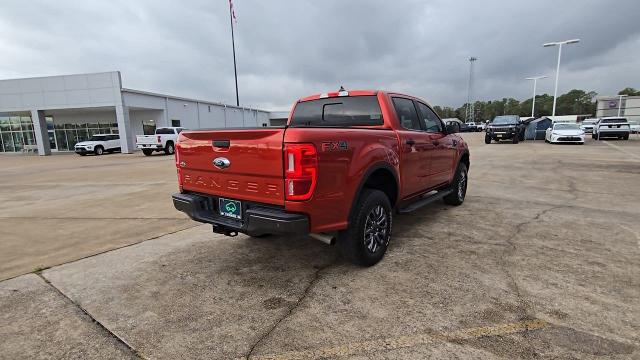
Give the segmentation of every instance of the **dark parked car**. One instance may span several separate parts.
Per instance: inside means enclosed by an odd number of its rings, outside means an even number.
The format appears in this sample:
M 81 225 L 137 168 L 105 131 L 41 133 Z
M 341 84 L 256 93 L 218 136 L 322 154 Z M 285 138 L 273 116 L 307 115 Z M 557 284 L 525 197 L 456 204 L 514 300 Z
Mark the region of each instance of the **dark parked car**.
M 524 139 L 524 132 L 527 125 L 520 121 L 520 117 L 516 115 L 504 115 L 502 116 L 496 116 L 491 123 L 490 122 L 486 128 L 485 139 L 485 144 L 490 144 L 492 140 L 498 142 L 502 140 L 510 140 L 515 144 Z
M 447 118 L 442 120 L 448 125 L 454 123 L 458 124 L 459 132 L 472 132 L 476 131 L 475 126 L 473 128 L 467 124 L 456 118 Z

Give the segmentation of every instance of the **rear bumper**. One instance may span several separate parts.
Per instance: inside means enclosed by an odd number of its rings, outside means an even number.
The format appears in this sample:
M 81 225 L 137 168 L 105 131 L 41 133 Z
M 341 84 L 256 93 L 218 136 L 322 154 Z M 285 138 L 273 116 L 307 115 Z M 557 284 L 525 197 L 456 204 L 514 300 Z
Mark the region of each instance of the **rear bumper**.
M 188 193 L 177 193 L 172 195 L 173 202 L 176 209 L 183 212 L 196 221 L 212 224 L 214 232 L 227 234 L 237 232 L 253 235 L 269 234 L 292 235 L 307 235 L 309 231 L 309 220 L 306 215 L 287 212 L 280 208 L 268 205 L 243 202 L 242 221 L 218 215 L 217 204 L 217 197 Z
M 162 149 L 162 145 L 160 144 L 138 144 L 136 145 L 137 149 L 152 149 L 156 150 L 158 149 Z
M 608 137 L 619 137 L 624 136 L 630 134 L 630 130 L 617 130 L 613 131 L 599 130 L 595 135 L 603 138 Z

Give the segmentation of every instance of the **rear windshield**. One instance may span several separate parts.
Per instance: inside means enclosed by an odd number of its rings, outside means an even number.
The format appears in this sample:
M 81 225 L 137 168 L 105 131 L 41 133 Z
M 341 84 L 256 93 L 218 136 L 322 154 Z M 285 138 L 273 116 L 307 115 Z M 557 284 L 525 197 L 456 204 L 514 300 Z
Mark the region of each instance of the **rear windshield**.
M 576 130 L 580 129 L 579 125 L 578 124 L 568 123 L 558 123 L 553 127 L 557 130 Z
M 158 134 L 162 135 L 163 134 L 174 134 L 174 129 L 170 128 L 158 128 L 155 133 Z
M 602 118 L 601 123 L 625 123 L 628 121 L 624 118 L 613 118 L 611 119 L 603 119 Z
M 376 96 L 356 96 L 352 97 L 334 97 L 302 102 L 296 105 L 291 121 L 290 126 L 297 127 L 321 127 L 325 126 L 329 127 L 338 126 L 369 126 L 382 125 L 383 121 L 381 111 Z

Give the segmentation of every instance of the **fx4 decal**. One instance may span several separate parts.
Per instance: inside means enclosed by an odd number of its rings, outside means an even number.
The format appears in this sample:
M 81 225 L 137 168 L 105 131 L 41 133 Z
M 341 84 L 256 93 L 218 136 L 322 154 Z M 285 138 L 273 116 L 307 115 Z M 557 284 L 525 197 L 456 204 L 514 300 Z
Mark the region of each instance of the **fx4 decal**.
M 345 141 L 333 141 L 331 142 L 322 142 L 321 145 L 321 150 L 324 152 L 345 151 L 348 150 L 348 143 Z

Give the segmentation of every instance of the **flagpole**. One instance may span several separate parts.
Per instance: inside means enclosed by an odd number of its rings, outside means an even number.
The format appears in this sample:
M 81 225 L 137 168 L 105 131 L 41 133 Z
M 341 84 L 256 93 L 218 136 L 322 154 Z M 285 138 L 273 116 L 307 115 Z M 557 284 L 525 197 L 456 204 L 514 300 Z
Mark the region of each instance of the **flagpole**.
M 238 84 L 237 75 L 236 59 L 235 50 L 234 32 L 233 21 L 233 12 L 232 6 L 230 0 L 229 12 L 230 10 L 230 23 L 231 27 L 232 47 L 233 51 L 234 71 L 235 82 L 236 100 L 236 105 L 239 106 Z

